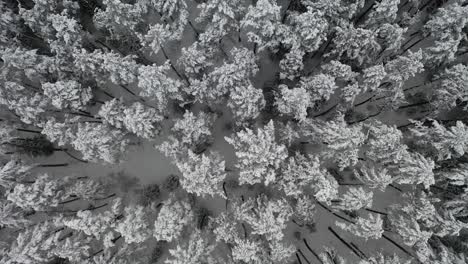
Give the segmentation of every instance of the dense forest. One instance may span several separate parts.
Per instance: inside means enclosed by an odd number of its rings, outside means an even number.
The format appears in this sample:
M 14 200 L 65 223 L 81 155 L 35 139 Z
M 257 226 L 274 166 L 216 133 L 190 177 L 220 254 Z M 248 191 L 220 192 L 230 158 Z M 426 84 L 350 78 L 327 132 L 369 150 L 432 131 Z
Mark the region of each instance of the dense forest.
M 0 264 L 413 264 L 468 264 L 468 0 L 1 0 L 0 9 Z

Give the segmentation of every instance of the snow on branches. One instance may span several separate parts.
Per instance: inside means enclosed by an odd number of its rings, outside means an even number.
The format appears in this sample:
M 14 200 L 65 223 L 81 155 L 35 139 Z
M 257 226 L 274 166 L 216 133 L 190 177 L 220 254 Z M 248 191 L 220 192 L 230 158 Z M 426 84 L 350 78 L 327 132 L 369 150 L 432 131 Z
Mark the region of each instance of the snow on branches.
M 231 138 L 225 137 L 225 140 L 234 147 L 238 161 L 236 166 L 240 169 L 240 176 L 239 180 L 240 184 L 248 184 L 263 183 L 266 185 L 275 181 L 277 174 L 276 170 L 280 168 L 282 161 L 287 158 L 286 146 L 276 143 L 275 136 L 275 129 L 273 121 L 270 121 L 263 129 L 259 128 L 256 133 L 248 128 L 237 133 Z

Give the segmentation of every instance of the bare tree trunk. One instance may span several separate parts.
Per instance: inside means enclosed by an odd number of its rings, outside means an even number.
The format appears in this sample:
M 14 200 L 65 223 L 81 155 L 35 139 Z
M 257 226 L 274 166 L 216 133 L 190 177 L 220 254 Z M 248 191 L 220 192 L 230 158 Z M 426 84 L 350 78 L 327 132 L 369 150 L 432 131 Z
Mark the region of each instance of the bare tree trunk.
M 302 257 L 307 263 L 307 264 L 311 264 L 311 262 L 307 259 L 305 255 L 300 248 L 299 250 L 298 248 L 297 252 L 299 252 L 299 253 Z M 297 253 L 296 254 L 297 256 Z
M 332 234 L 336 237 L 347 247 L 356 255 L 360 258 L 363 259 L 363 258 L 359 252 L 355 249 L 347 242 L 342 238 L 334 231 L 332 227 L 329 226 L 328 229 Z
M 375 94 L 373 95 L 367 99 L 359 103 L 355 104 L 354 103 L 354 107 L 357 107 L 366 103 L 370 101 L 377 96 Z
M 327 114 L 331 111 L 338 106 L 338 103 L 334 105 L 325 111 L 316 115 L 313 116 L 314 118 L 322 116 Z
M 299 263 L 299 264 L 303 264 L 297 252 L 296 251 L 295 255 Z
M 413 47 L 418 44 L 426 38 L 422 38 L 420 39 L 408 47 L 403 50 L 400 54 L 404 54 L 405 52 Z
M 71 154 L 66 150 L 63 150 L 64 152 L 65 153 L 72 158 L 83 163 L 87 163 L 89 162 L 78 158 Z
M 40 134 L 41 134 L 41 131 L 38 131 L 27 129 L 18 128 L 16 129 L 17 131 L 26 132 Z
M 304 237 L 303 241 L 306 246 L 306 247 L 317 259 L 321 264 L 323 264 L 323 262 L 320 258 L 318 254 L 310 247 L 306 239 Z
M 400 109 L 404 109 L 413 107 L 418 106 L 425 105 L 431 102 L 427 101 L 422 101 L 424 102 L 420 102 L 412 104 L 402 106 L 398 107 L 398 111 Z
M 181 80 L 185 80 L 186 81 L 189 86 L 190 84 L 190 83 L 187 77 L 182 74 L 176 69 L 171 60 L 168 56 L 165 50 L 161 44 L 160 47 L 160 48 L 166 60 L 168 60 L 172 69 Z
M 374 210 L 369 208 L 365 208 L 365 210 L 371 212 L 376 213 L 381 215 L 385 215 L 386 217 L 387 213 L 386 213 Z
M 350 242 L 350 245 L 358 251 L 364 259 L 367 259 L 368 258 L 365 253 L 361 250 L 360 249 L 357 245 L 352 242 Z
M 384 234 L 382 234 L 382 237 L 390 242 L 404 252 L 410 256 L 413 257 L 413 255 L 402 246 L 397 243 Z
M 36 167 L 45 167 L 43 168 L 48 167 L 65 167 L 69 165 L 68 163 L 61 163 L 57 164 L 41 164 Z
M 350 223 L 355 224 L 355 222 L 339 215 L 335 213 L 330 209 L 324 205 L 320 202 L 317 201 L 318 204 L 323 208 L 332 214 L 341 219 L 345 221 Z
M 194 32 L 196 36 L 196 40 L 200 39 L 199 38 L 200 33 L 199 35 L 199 33 L 194 26 L 191 21 L 188 21 L 188 23 Z

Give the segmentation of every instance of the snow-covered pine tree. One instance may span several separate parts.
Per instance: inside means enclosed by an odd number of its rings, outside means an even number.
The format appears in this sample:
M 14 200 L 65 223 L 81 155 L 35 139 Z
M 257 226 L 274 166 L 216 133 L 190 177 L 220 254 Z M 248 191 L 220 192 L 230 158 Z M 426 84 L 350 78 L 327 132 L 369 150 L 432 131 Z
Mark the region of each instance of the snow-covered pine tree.
M 160 123 L 164 118 L 153 108 L 146 106 L 139 102 L 136 102 L 127 107 L 121 100 L 115 98 L 102 105 L 98 113 L 98 116 L 102 117 L 104 122 L 120 129 L 125 129 L 133 133 L 138 136 L 149 139 L 151 139 L 160 133 Z
M 249 6 L 246 14 L 241 21 L 241 27 L 245 30 L 250 41 L 256 44 L 259 51 L 268 48 L 275 50 L 279 44 L 278 28 L 281 20 L 280 9 L 281 7 L 276 4 L 276 1 L 268 0 L 258 0 L 255 6 Z M 254 47 L 254 53 L 257 48 Z
M 214 251 L 216 245 L 211 243 L 210 239 L 204 234 L 200 231 L 196 229 L 190 236 L 188 240 L 179 244 L 173 249 L 169 249 L 170 258 L 166 259 L 164 263 L 169 264 L 204 263 L 210 264 L 219 263 L 213 255 Z
M 246 128 L 246 129 L 237 133 L 231 138 L 225 137 L 225 140 L 234 147 L 238 161 L 236 166 L 240 169 L 240 176 L 239 180 L 240 184 L 248 184 L 263 183 L 267 185 L 275 181 L 277 177 L 277 171 L 280 167 L 283 160 L 287 158 L 286 146 L 276 143 L 275 130 L 273 121 L 271 121 L 263 128 L 258 128 L 256 133 L 250 129 Z
M 463 103 L 468 101 L 468 66 L 461 64 L 457 64 L 448 68 L 447 68 L 441 73 L 436 76 L 437 81 L 438 86 L 434 88 L 433 99 L 431 102 L 436 110 L 448 110 L 453 108 L 459 103 Z
M 350 187 L 343 195 L 339 196 L 338 201 L 334 202 L 333 207 L 342 210 L 347 210 L 351 211 L 358 210 L 364 208 L 371 208 L 373 201 L 373 191 L 366 192 L 362 187 Z
M 59 109 L 64 109 L 68 108 L 75 109 L 85 109 L 87 104 L 89 103 L 93 96 L 92 93 L 91 88 L 87 87 L 83 87 L 79 82 L 72 80 L 67 81 L 60 81 L 53 83 L 46 83 L 42 84 L 42 88 L 44 92 L 44 95 L 50 98 L 52 105 Z
M 192 222 L 194 216 L 192 208 L 188 202 L 184 201 L 179 201 L 172 199 L 170 199 L 165 202 L 160 211 L 154 224 L 153 235 L 157 240 L 172 241 L 180 236 L 182 232 L 184 227 Z
M 312 106 L 311 104 L 312 102 L 311 97 L 306 89 L 302 88 L 302 87 L 290 89 L 285 85 L 281 85 L 277 88 L 280 90 L 280 94 L 275 103 L 277 107 L 279 112 L 285 115 L 289 115 L 293 116 L 297 120 L 302 121 L 307 118 L 307 109 Z
M 253 228 L 252 234 L 264 235 L 269 242 L 274 240 L 279 241 L 284 237 L 283 231 L 286 227 L 287 222 L 293 213 L 293 210 L 285 199 L 269 199 L 266 195 L 261 195 L 254 199 L 250 199 L 237 206 L 235 215 L 237 219 L 244 221 Z
M 365 143 L 366 136 L 362 131 L 362 125 L 359 124 L 355 125 L 347 125 L 342 115 L 335 120 L 329 121 L 328 122 L 317 120 L 311 121 L 304 125 L 306 134 L 324 145 L 324 153 L 325 157 L 334 159 L 340 169 L 350 166 L 353 166 L 357 164 L 359 156 L 359 147 Z
M 236 86 L 231 90 L 230 95 L 228 99 L 227 105 L 233 114 L 234 115 L 233 119 L 237 125 L 241 125 L 253 120 L 257 118 L 264 107 L 266 103 L 261 89 L 256 89 L 250 81 L 247 83 L 242 85 Z
M 217 152 L 210 152 L 206 155 L 204 154 L 198 155 L 189 150 L 187 157 L 176 161 L 176 165 L 182 174 L 181 185 L 187 192 L 195 194 L 202 197 L 207 196 L 211 196 L 213 197 L 218 195 L 226 199 L 222 189 L 222 185 L 226 176 L 225 169 L 225 162 Z
M 155 101 L 157 109 L 161 112 L 166 112 L 168 106 L 171 99 L 182 100 L 182 96 L 179 94 L 183 84 L 178 80 L 171 78 L 168 74 L 171 68 L 169 63 L 167 62 L 161 66 L 154 65 L 142 66 L 138 67 L 138 88 L 141 90 L 139 94 L 142 96 Z
M 355 223 L 351 224 L 337 221 L 336 225 L 345 230 L 359 237 L 366 239 L 377 239 L 381 238 L 384 231 L 383 228 L 383 221 L 380 215 L 378 214 L 369 213 L 367 217 L 368 218 L 358 217 Z
M 414 121 L 415 127 L 410 129 L 410 130 L 415 138 L 415 142 L 416 146 L 424 150 L 436 160 L 445 160 L 463 156 L 468 148 L 467 126 L 462 122 L 458 120 L 455 125 L 447 128 L 435 120 L 432 120 L 431 126 L 425 126 L 421 121 Z

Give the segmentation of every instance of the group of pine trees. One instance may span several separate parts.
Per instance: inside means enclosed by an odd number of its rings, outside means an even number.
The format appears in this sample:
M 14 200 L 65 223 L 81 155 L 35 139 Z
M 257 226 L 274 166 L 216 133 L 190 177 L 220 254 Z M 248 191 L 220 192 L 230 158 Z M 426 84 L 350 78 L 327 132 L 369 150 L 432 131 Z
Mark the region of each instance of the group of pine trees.
M 178 264 L 312 264 L 405 264 L 416 263 L 457 264 L 468 263 L 468 0 L 5 0 L 0 3 L 0 262 L 7 264 L 116 264 L 155 263 Z M 180 175 L 171 175 L 162 182 L 123 192 L 117 178 L 98 178 L 91 175 L 67 175 L 43 172 L 77 163 L 114 164 L 124 162 L 129 149 L 138 149 L 141 144 L 149 144 L 172 160 Z M 223 200 L 222 213 L 212 213 L 202 201 Z M 337 242 L 332 245 L 316 236 L 312 247 L 310 238 L 319 229 Z M 366 249 L 366 244 L 379 240 L 386 246 L 379 252 Z M 40 163 L 55 154 L 67 161 L 60 163 Z M 383 208 L 379 198 L 388 193 L 395 199 Z M 226 149 L 213 148 L 215 141 L 228 143 Z M 318 216 L 332 220 L 326 225 L 317 223 Z M 232 162 L 224 157 L 229 151 L 235 158 Z

